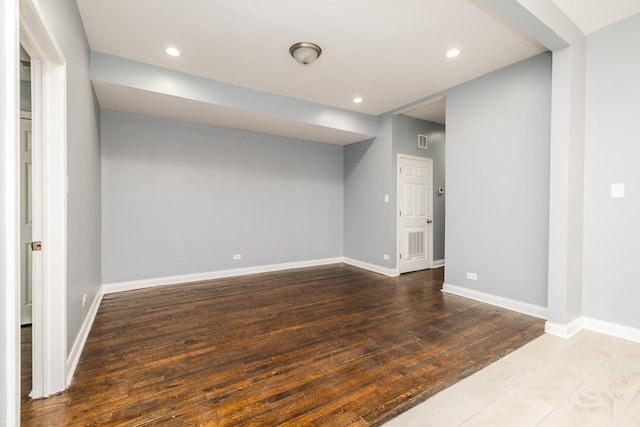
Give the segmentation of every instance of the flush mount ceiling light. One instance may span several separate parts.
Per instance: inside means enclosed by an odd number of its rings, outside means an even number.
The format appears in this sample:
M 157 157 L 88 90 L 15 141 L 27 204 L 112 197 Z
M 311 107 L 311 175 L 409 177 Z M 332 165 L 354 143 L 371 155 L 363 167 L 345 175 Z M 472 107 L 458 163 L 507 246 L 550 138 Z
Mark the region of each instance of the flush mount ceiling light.
M 165 51 L 168 55 L 176 57 L 181 55 L 180 51 L 176 48 L 172 47 L 170 47 L 165 50 Z
M 457 49 L 453 48 L 446 52 L 445 56 L 448 58 L 452 58 L 457 57 L 461 53 L 459 49 Z
M 355 97 L 353 100 L 354 103 L 361 103 L 363 102 L 363 98 L 359 97 Z
M 317 44 L 309 42 L 300 42 L 294 44 L 290 47 L 289 51 L 293 58 L 300 63 L 306 65 L 313 63 L 321 54 L 322 50 Z

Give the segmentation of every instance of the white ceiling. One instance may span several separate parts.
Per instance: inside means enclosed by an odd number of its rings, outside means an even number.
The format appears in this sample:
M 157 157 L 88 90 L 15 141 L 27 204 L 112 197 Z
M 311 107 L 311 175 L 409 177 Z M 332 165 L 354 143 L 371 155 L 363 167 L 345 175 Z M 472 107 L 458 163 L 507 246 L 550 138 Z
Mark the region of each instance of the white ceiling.
M 640 13 L 640 0 L 553 0 L 554 3 L 576 24 L 583 34 L 587 35 L 591 33 L 621 20 Z
M 150 116 L 184 121 L 194 123 L 274 135 L 317 142 L 345 145 L 371 138 L 371 136 L 332 128 L 307 124 L 258 113 L 225 107 L 205 102 L 199 102 L 191 99 L 166 95 L 134 88 L 96 81 L 93 84 L 102 108 Z
M 445 124 L 445 112 L 446 102 L 444 97 L 438 97 L 437 99 L 431 100 L 416 107 L 414 107 L 400 112 L 408 116 L 441 124 Z
M 372 0 L 279 0 L 275 1 L 253 0 L 147 0 L 125 1 L 103 0 L 77 0 L 92 50 L 262 91 L 301 99 L 340 108 L 378 115 L 544 51 L 542 46 L 494 19 L 468 0 L 410 0 L 394 1 Z M 323 48 L 323 55 L 309 67 L 299 64 L 289 55 L 289 46 L 300 41 L 313 41 Z M 453 46 L 463 51 L 457 59 L 446 59 L 444 53 Z M 164 52 L 167 46 L 175 46 L 183 52 L 179 58 L 170 57 Z M 359 106 L 351 101 L 357 95 L 365 99 Z
M 400 108 L 487 73 L 543 52 L 545 48 L 490 11 L 480 0 L 406 0 L 394 1 L 372 0 L 241 0 L 77 0 L 89 43 L 92 50 L 247 88 L 304 100 L 332 107 L 376 115 Z M 145 109 L 143 95 L 130 90 L 105 90 L 98 88 L 97 95 L 103 108 L 136 104 L 141 111 Z M 322 57 L 307 67 L 297 63 L 289 54 L 289 46 L 299 41 L 313 41 L 323 48 Z M 583 20 L 591 29 L 598 12 L 584 12 L 581 7 L 583 1 L 553 0 L 571 16 L 589 16 Z M 186 106 L 176 100 L 155 100 L 164 104 L 163 115 L 180 119 L 197 104 Z M 240 112 L 227 111 L 218 126 L 237 127 L 245 117 Z M 429 116 L 444 120 L 443 101 L 425 108 Z M 458 58 L 448 59 L 443 54 L 454 46 L 463 52 Z M 183 54 L 179 57 L 169 57 L 164 50 L 169 46 L 177 47 Z M 608 0 L 606 4 L 631 2 L 637 4 L 637 0 Z M 365 99 L 363 103 L 355 104 L 351 101 L 356 95 Z M 310 128 L 298 130 L 303 134 L 316 131 Z M 590 0 L 595 5 L 602 0 Z

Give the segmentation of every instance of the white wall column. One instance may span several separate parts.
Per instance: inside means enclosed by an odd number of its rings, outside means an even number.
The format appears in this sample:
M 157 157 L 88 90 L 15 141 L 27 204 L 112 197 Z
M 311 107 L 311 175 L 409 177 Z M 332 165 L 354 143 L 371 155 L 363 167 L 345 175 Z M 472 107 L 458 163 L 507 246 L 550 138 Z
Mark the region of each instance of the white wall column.
M 549 278 L 548 299 L 548 331 L 562 335 L 568 335 L 572 331 L 556 329 L 560 327 L 564 327 L 581 315 L 582 291 L 583 206 L 584 182 L 585 115 L 585 70 L 584 39 L 573 41 L 570 46 L 553 52 L 550 182 Z
M 572 321 L 580 318 L 582 309 L 583 213 L 585 133 L 585 53 L 584 36 L 574 23 L 562 12 L 552 0 L 482 0 L 524 32 L 553 52 L 552 71 L 550 158 L 549 260 L 548 275 L 548 312 L 546 332 L 568 337 L 581 327 Z

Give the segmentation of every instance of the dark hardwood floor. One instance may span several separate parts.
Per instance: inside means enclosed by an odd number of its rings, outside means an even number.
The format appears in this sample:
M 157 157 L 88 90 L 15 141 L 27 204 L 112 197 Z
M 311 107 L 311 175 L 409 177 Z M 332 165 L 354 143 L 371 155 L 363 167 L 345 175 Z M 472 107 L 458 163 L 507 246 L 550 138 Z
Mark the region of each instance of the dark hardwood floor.
M 22 396 L 28 396 L 31 390 L 32 352 L 32 325 L 21 326 L 21 392 Z
M 393 279 L 346 265 L 331 265 L 105 295 L 84 350 L 72 384 L 64 394 L 31 402 L 25 394 L 22 400 L 22 425 L 72 426 L 164 424 L 168 425 L 335 426 L 357 426 L 378 425 L 489 364 L 544 333 L 541 320 L 441 292 L 444 268 L 406 274 Z

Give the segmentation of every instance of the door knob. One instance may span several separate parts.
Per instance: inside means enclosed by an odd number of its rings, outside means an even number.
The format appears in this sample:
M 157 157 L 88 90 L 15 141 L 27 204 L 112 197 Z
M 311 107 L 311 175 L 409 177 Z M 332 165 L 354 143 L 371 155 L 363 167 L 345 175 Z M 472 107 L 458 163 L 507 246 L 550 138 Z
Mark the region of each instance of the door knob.
M 41 251 L 42 249 L 42 243 L 39 241 L 33 241 L 35 242 L 31 242 L 31 247 L 32 251 Z
M 430 224 L 432 223 L 432 220 L 431 219 L 427 219 L 427 223 Z

